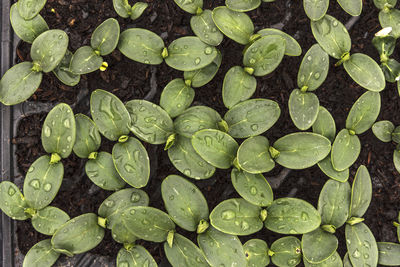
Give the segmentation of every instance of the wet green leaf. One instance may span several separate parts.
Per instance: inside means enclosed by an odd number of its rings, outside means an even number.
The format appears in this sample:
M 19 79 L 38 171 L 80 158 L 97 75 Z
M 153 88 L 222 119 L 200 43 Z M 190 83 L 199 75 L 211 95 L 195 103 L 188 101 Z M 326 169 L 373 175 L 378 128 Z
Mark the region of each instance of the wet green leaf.
M 76 138 L 73 150 L 76 155 L 81 158 L 88 158 L 92 152 L 96 152 L 99 148 L 101 144 L 101 137 L 96 125 L 89 117 L 83 114 L 75 114 L 76 128 Z
M 168 83 L 162 92 L 160 99 L 160 106 L 169 114 L 171 118 L 173 118 L 183 113 L 192 103 L 195 95 L 195 91 L 190 87 L 185 84 L 184 80 L 179 78 L 180 79 L 175 79 Z
M 335 139 L 332 145 L 331 160 L 333 168 L 338 171 L 342 171 L 348 169 L 357 159 L 360 153 L 361 149 L 361 144 L 359 139 L 357 135 L 351 135 L 347 129 L 342 129 L 338 134 Z
M 400 264 L 400 244 L 393 243 L 387 242 L 377 242 L 378 250 L 379 251 L 378 264 L 386 266 L 399 266 Z
M 329 154 L 326 158 L 319 162 L 318 161 L 318 166 L 324 174 L 328 176 L 330 178 L 340 182 L 345 182 L 348 180 L 349 176 L 349 170 L 348 168 L 342 171 L 339 171 L 335 170 L 332 164 L 331 158 L 331 154 Z
M 169 55 L 165 60 L 166 64 L 175 69 L 182 71 L 192 71 L 203 68 L 211 64 L 218 54 L 218 50 L 214 47 L 206 44 L 201 41 L 198 37 L 190 36 L 186 36 L 180 38 L 173 41 L 168 48 Z
M 122 218 L 119 220 L 122 222 L 139 238 L 147 241 L 158 242 L 162 242 L 166 241 L 168 233 L 171 231 L 174 231 L 175 227 L 174 223 L 169 216 L 169 215 L 162 211 L 151 207 L 137 206 L 128 208 L 121 214 Z
M 392 29 L 391 33 L 395 38 L 399 38 L 400 36 L 400 25 L 399 27 L 400 19 L 400 10 L 394 8 L 387 11 L 383 10 L 382 9 L 379 13 L 379 17 L 380 25 L 384 28 L 388 27 L 392 27 Z
M 320 87 L 325 80 L 327 76 L 329 69 L 329 57 L 327 53 L 322 49 L 320 45 L 314 44 L 307 52 L 303 58 L 298 72 L 297 81 L 299 89 L 306 86 L 308 91 L 313 91 Z
M 261 3 L 261 0 L 244 0 L 246 1 L 240 0 L 226 0 L 225 3 L 228 8 L 235 11 L 241 12 L 245 12 L 253 10 L 259 7 Z
M 71 71 L 70 66 L 73 55 L 69 50 L 67 50 L 64 56 L 64 57 L 59 64 L 53 71 L 55 75 L 60 81 L 66 85 L 70 86 L 74 86 L 78 84 L 80 81 L 80 76 L 79 74 L 75 74 Z
M 317 118 L 312 127 L 313 132 L 324 136 L 330 140 L 332 142 L 334 141 L 336 134 L 336 125 L 334 120 L 332 116 L 329 111 L 325 108 L 321 106 L 320 105 Z
M 222 42 L 223 38 L 223 34 L 219 31 L 214 22 L 212 18 L 212 10 L 204 10 L 202 13 L 192 17 L 190 23 L 192 29 L 195 35 L 201 39 L 205 43 L 214 46 L 218 46 Z
M 130 15 L 132 6 L 130 5 L 128 0 L 113 0 L 113 5 L 114 9 L 118 15 L 124 18 L 128 18 Z
M 113 94 L 103 90 L 98 89 L 93 92 L 90 99 L 91 115 L 93 119 L 101 134 L 111 141 L 117 141 L 120 137 L 124 135 L 128 135 L 130 131 L 130 127 L 131 119 L 128 111 L 125 107 L 121 100 L 120 100 Z
M 197 238 L 198 243 L 205 256 L 208 263 L 212 266 L 236 266 L 246 266 L 246 258 L 244 252 L 243 247 L 238 237 L 233 235 L 226 234 L 219 231 L 212 227 L 210 227 L 206 232 L 198 235 Z
M 209 213 L 207 202 L 200 190 L 192 183 L 181 177 L 176 175 L 170 175 L 164 179 L 161 185 L 161 191 L 166 210 L 176 224 L 187 231 L 196 231 L 197 228 L 201 220 L 207 220 Z
M 149 4 L 144 2 L 137 2 L 132 6 L 130 18 L 133 20 L 135 20 L 139 18 L 144 12 L 147 8 Z
M 123 143 L 119 143 L 115 144 L 113 148 L 112 155 L 114 162 L 115 167 L 118 172 L 123 180 L 133 187 L 140 188 L 146 186 L 148 182 L 150 174 L 150 165 L 149 158 L 147 152 L 145 148 L 140 141 L 133 137 L 129 137 L 127 141 Z
M 95 30 L 92 35 L 91 40 L 91 47 L 98 52 L 103 56 L 107 55 L 113 52 L 116 48 L 118 44 L 120 32 L 120 28 L 119 24 L 117 20 L 113 18 L 109 18 L 100 24 Z
M 318 228 L 312 232 L 303 235 L 302 240 L 302 251 L 304 256 L 308 262 L 313 263 L 320 263 L 326 260 L 335 253 L 338 246 L 338 240 L 335 235 L 330 233 L 326 232 L 320 228 Z
M 43 147 L 46 152 L 50 154 L 55 152 L 63 158 L 67 158 L 71 153 L 75 142 L 76 136 L 76 124 L 74 115 L 72 110 L 70 106 L 66 104 L 62 103 L 55 106 L 48 114 L 43 124 L 42 132 L 41 137 Z
M 42 80 L 43 72 L 37 72 L 32 70 L 33 64 L 30 62 L 23 62 L 14 66 L 7 71 L 4 75 L 0 81 L 0 101 L 5 105 L 14 105 L 22 102 L 26 100 L 33 95 L 38 88 Z
M 172 247 L 170 247 L 166 241 L 164 244 L 164 250 L 167 258 L 171 265 L 175 267 L 182 267 L 201 266 L 205 266 L 205 267 L 209 266 L 202 251 L 191 241 L 185 237 L 179 234 L 175 234 Z
M 135 245 L 134 247 L 128 250 L 124 249 L 126 248 L 121 248 L 118 253 L 117 258 L 117 267 L 127 267 L 125 266 L 134 267 L 140 267 L 144 266 L 149 267 L 156 267 L 158 266 L 156 262 L 150 253 L 143 247 L 139 245 Z
M 37 211 L 37 213 L 33 216 L 31 221 L 33 226 L 35 230 L 45 235 L 53 235 L 63 224 L 67 222 L 70 218 L 68 214 L 62 210 L 52 206 L 48 206 L 43 209 Z
M 392 140 L 392 134 L 395 128 L 394 124 L 392 122 L 385 120 L 381 121 L 380 121 L 373 124 L 372 129 L 372 130 L 374 134 L 380 141 L 385 142 L 391 142 Z
M 185 81 L 190 81 L 193 88 L 196 88 L 201 87 L 205 85 L 211 81 L 215 76 L 220 67 L 222 60 L 222 56 L 220 52 L 218 51 L 217 57 L 214 59 L 212 63 L 205 67 L 194 71 L 185 71 L 184 73 L 184 77 Z
M 61 185 L 63 178 L 64 172 L 64 168 L 62 163 L 60 162 L 52 164 L 50 162 L 50 156 L 44 155 L 37 159 L 30 167 L 26 175 L 24 182 L 24 186 L 23 190 L 25 197 L 26 201 L 29 205 L 31 207 L 37 210 L 42 209 L 50 204 L 57 194 Z
M 274 253 L 271 259 L 273 264 L 277 266 L 283 266 L 290 267 L 295 266 L 299 264 L 301 260 L 301 242 L 296 237 L 292 236 L 288 236 L 281 238 L 272 243 L 270 250 Z
M 351 40 L 348 32 L 344 25 L 339 21 L 335 18 L 329 15 L 325 15 L 323 18 L 316 21 L 311 21 L 311 27 L 314 37 L 322 48 L 331 56 L 337 59 L 340 59 L 342 55 L 350 51 L 351 47 Z
M 397 82 L 396 81 L 396 78 L 400 76 L 400 63 L 394 59 L 388 59 L 387 62 L 382 62 L 380 66 L 381 69 L 384 75 L 386 81 L 393 83 Z
M 400 126 L 397 126 L 394 130 L 392 134 L 392 140 L 396 143 L 400 143 Z
M 375 5 L 378 9 L 384 9 L 386 3 L 387 4 L 388 4 L 393 7 L 396 5 L 397 1 L 398 0 L 373 0 L 373 1 Z
M 378 262 L 378 249 L 377 244 L 373 235 L 369 228 L 362 222 L 357 224 L 353 225 L 346 224 L 345 233 L 346 239 L 346 243 L 349 255 L 350 260 L 353 266 L 377 266 Z
M 243 59 L 243 65 L 254 69 L 253 76 L 264 76 L 270 73 L 276 69 L 279 65 L 282 60 L 285 53 L 286 46 L 286 42 L 284 38 L 280 36 L 276 35 L 269 35 L 259 39 L 249 46 L 249 47 L 244 54 Z
M 303 262 L 305 266 L 306 267 L 343 267 L 343 263 L 341 258 L 340 257 L 339 253 L 336 252 L 329 257 L 329 258 L 324 261 L 323 262 L 314 264 L 307 261 L 307 260 L 304 256 L 303 258 Z
M 23 262 L 23 267 L 34 267 L 53 266 L 53 265 L 57 260 L 59 258 L 60 254 L 53 250 L 52 246 L 51 241 L 50 239 L 46 239 L 37 243 L 32 247 L 30 249 L 26 255 Z
M 100 55 L 96 54 L 96 52 L 92 47 L 88 46 L 83 46 L 78 49 L 74 54 L 71 60 L 70 66 L 71 70 L 74 74 L 85 74 L 93 72 L 99 70 L 103 63 L 103 59 Z
M 321 135 L 313 133 L 305 132 L 300 132 L 296 133 L 292 133 L 282 137 L 275 142 L 273 146 L 275 149 L 279 151 L 279 156 L 274 160 L 279 164 L 285 167 L 293 169 L 304 169 L 312 166 L 316 164 L 323 159 L 328 155 L 331 149 L 331 144 L 329 140 L 325 137 Z
M 286 42 L 285 53 L 285 55 L 290 56 L 300 56 L 302 52 L 302 50 L 299 44 L 293 37 L 282 31 L 277 29 L 271 28 L 266 28 L 259 31 L 258 32 L 261 36 L 276 35 L 280 36 L 284 38 Z
M 318 210 L 321 215 L 321 225 L 333 225 L 336 229 L 342 227 L 347 220 L 349 215 L 350 201 L 351 191 L 350 186 L 348 182 L 340 182 L 333 180 L 328 180 L 325 184 L 320 193 L 318 203 Z M 308 258 L 311 263 L 314 263 L 314 261 Z
M 362 10 L 363 3 L 362 0 L 337 0 L 340 5 L 343 9 L 345 11 L 352 16 L 358 16 L 361 14 Z
M 292 120 L 296 127 L 301 130 L 306 130 L 310 128 L 314 123 L 317 119 L 318 114 L 319 110 L 319 100 L 317 96 L 313 93 L 306 92 L 302 92 L 298 89 L 294 89 L 290 95 L 288 104 L 289 108 L 289 112 Z
M 268 253 L 269 248 L 266 242 L 260 239 L 252 239 L 248 241 L 243 245 L 243 247 L 247 261 L 247 265 L 245 266 L 252 267 L 264 267 L 270 264 L 270 259 Z
M 193 147 L 198 154 L 206 161 L 212 165 L 218 168 L 223 169 L 227 169 L 231 167 L 237 151 L 238 145 L 236 141 L 228 134 L 218 130 L 212 129 L 207 129 L 196 132 L 192 138 L 192 143 Z
M 368 208 L 372 198 L 372 184 L 371 179 L 369 173 L 367 169 L 363 164 L 358 169 L 352 185 L 350 213 L 349 217 L 357 217 L 362 218 Z
M 377 63 L 370 57 L 364 54 L 360 53 L 356 53 L 351 55 L 349 60 L 344 62 L 343 65 L 346 71 L 351 77 L 351 78 L 361 86 L 371 91 L 377 92 L 382 91 L 385 87 L 385 78 L 381 69 Z
M 55 250 L 60 252 L 64 254 L 78 254 L 86 252 L 92 249 L 98 245 L 102 240 L 104 236 L 104 229 L 98 225 L 98 218 L 96 214 L 92 213 L 86 213 L 70 220 L 66 223 L 60 228 L 56 231 L 51 240 L 52 245 Z
M 169 136 L 173 133 L 174 129 L 173 121 L 172 120 L 166 111 L 159 106 L 145 100 L 131 100 L 125 105 L 130 115 L 131 119 L 131 131 L 142 140 L 151 144 L 162 144 L 166 142 Z
M 49 28 L 46 22 L 40 14 L 36 16 L 30 20 L 25 20 L 20 14 L 18 8 L 18 3 L 16 3 L 11 6 L 10 13 L 10 19 L 12 27 L 17 36 L 26 42 L 31 43 L 42 33 L 50 29 Z
M 393 159 L 394 165 L 397 171 L 400 173 L 400 152 L 399 150 L 395 150 L 393 154 Z
M 174 0 L 175 3 L 183 10 L 187 12 L 192 14 L 196 14 L 198 12 L 199 8 L 202 9 L 203 7 L 203 0 L 194 0 L 190 1 L 184 0 Z
M 152 32 L 145 29 L 137 28 L 130 28 L 121 33 L 118 48 L 121 52 L 123 54 L 130 59 L 138 62 L 147 64 L 156 65 L 161 64 L 163 61 L 162 52 L 164 48 L 164 41 L 156 34 Z
M 22 17 L 26 20 L 30 20 L 35 18 L 34 17 L 38 15 L 45 5 L 47 1 L 48 0 L 38 0 L 34 1 L 30 0 L 18 0 L 17 4 L 18 6 L 18 11 L 21 17 Z
M 267 138 L 263 136 L 256 136 L 247 139 L 241 144 L 237 152 L 237 160 L 239 165 L 241 169 L 249 173 L 253 173 L 254 174 L 267 172 L 271 170 L 275 167 L 275 162 L 273 161 L 269 152 L 269 142 Z
M 268 214 L 267 218 L 265 222 L 265 227 L 270 230 L 277 233 L 286 234 L 302 234 L 310 232 L 314 230 L 320 226 L 321 220 L 320 214 L 318 212 L 312 205 L 305 201 L 300 199 L 294 198 L 281 198 L 272 202 L 271 206 L 267 208 Z
M 376 36 L 372 39 L 372 43 L 377 50 L 380 56 L 385 55 L 388 57 L 392 55 L 394 51 L 396 44 L 396 38 L 390 35 L 387 35 L 383 36 Z
M 107 228 L 111 228 L 112 238 L 117 242 L 123 244 L 134 244 L 138 238 L 131 230 L 129 226 L 126 225 L 124 220 L 122 218 L 121 220 L 117 220 L 113 222 L 112 227 Z
M 48 30 L 41 34 L 33 41 L 30 54 L 33 62 L 36 64 L 38 64 L 41 70 L 46 73 L 54 70 L 61 61 L 66 53 L 69 41 L 68 35 L 64 31 L 60 30 Z
M 226 74 L 223 83 L 222 96 L 224 104 L 228 109 L 232 108 L 237 104 L 250 98 L 254 93 L 256 89 L 257 83 L 256 78 L 248 74 L 242 67 L 238 66 L 233 66 Z
M 254 26 L 252 21 L 248 15 L 244 13 L 234 11 L 230 9 L 225 6 L 221 6 L 214 9 L 212 13 L 212 17 L 214 22 L 221 32 L 229 38 L 240 44 L 245 45 L 249 43 L 250 39 L 254 32 Z
M 8 181 L 4 181 L 0 183 L 0 208 L 5 214 L 13 219 L 18 220 L 25 220 L 30 217 L 24 213 L 25 209 L 29 207 L 24 197 L 17 186 L 13 183 Z
M 343 267 L 353 267 L 352 262 L 351 264 L 350 259 L 347 251 L 343 259 Z
M 229 129 L 228 133 L 233 137 L 238 138 L 245 138 L 258 135 L 263 133 L 272 127 L 278 119 L 281 112 L 278 104 L 274 101 L 266 99 L 251 99 L 240 103 L 236 105 L 227 112 L 224 117 L 225 121 L 229 124 Z
M 329 0 L 320 0 L 316 1 L 312 0 L 304 0 L 303 3 L 304 8 L 305 12 L 310 19 L 314 21 L 318 21 L 324 17 L 328 9 L 329 5 Z

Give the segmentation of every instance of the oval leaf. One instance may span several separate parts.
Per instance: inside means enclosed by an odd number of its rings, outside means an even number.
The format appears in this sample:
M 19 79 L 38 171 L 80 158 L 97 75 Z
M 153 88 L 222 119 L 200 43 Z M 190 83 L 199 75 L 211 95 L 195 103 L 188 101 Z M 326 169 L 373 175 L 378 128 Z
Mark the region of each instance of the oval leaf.
M 134 247 L 128 250 L 124 249 L 126 248 L 121 248 L 118 253 L 117 258 L 117 267 L 126 267 L 124 266 L 140 267 L 144 266 L 151 267 L 156 267 L 158 266 L 154 259 L 148 251 L 143 247 L 139 245 L 135 245 Z
M 219 31 L 214 22 L 212 18 L 212 10 L 204 10 L 202 13 L 192 17 L 190 23 L 192 29 L 195 35 L 201 39 L 205 43 L 214 46 L 218 46 L 222 42 L 223 38 L 223 34 Z
M 245 12 L 253 10 L 259 7 L 261 3 L 261 0 L 249 0 L 245 1 L 239 0 L 226 0 L 225 3 L 228 8 L 235 11 L 241 12 Z
M 329 5 L 329 0 L 321 0 L 317 1 L 311 0 L 303 0 L 303 4 L 306 15 L 312 20 L 317 21 L 324 17 L 328 9 Z
M 292 236 L 288 236 L 279 239 L 272 243 L 270 250 L 274 252 L 273 256 L 271 257 L 272 263 L 278 266 L 285 266 L 290 267 L 295 266 L 299 264 L 301 260 L 301 242 L 296 237 Z
M 203 0 L 194 0 L 190 1 L 180 0 L 174 0 L 175 3 L 183 10 L 187 12 L 192 14 L 196 14 L 199 10 L 203 8 Z
M 79 74 L 79 75 L 93 72 L 99 70 L 103 63 L 103 58 L 97 54 L 96 53 L 96 52 L 92 47 L 88 46 L 83 46 L 78 49 L 74 54 L 71 60 L 70 66 L 71 70 L 74 74 Z
M 336 134 L 336 125 L 334 120 L 332 116 L 329 111 L 325 108 L 319 105 L 319 109 L 317 118 L 312 127 L 313 132 L 321 135 L 326 137 L 327 138 L 332 142 L 334 141 Z
M 46 239 L 37 243 L 32 247 L 30 249 L 26 255 L 22 266 L 25 267 L 34 267 L 53 266 L 53 265 L 57 260 L 59 258 L 60 254 L 53 250 L 52 246 L 51 241 L 50 239 Z
M 352 16 L 358 16 L 361 14 L 362 10 L 363 3 L 362 0 L 337 0 L 340 5 L 343 9 L 345 11 Z
M 0 183 L 0 209 L 8 216 L 15 220 L 25 220 L 30 217 L 25 213 L 25 209 L 29 207 L 24 197 L 17 186 L 13 183 L 8 181 L 4 181 Z
M 326 158 L 319 162 L 318 161 L 318 166 L 322 172 L 330 178 L 337 181 L 341 182 L 345 182 L 348 180 L 349 176 L 349 168 L 346 169 L 342 171 L 339 171 L 335 170 L 332 164 L 331 155 L 329 154 Z
M 148 6 L 149 5 L 148 3 L 140 2 L 136 2 L 131 9 L 131 13 L 130 17 L 132 20 L 136 20 L 137 19 L 141 16 Z
M 363 217 L 369 206 L 372 198 L 372 184 L 371 179 L 369 173 L 367 169 L 363 164 L 358 169 L 355 177 L 353 183 L 351 194 L 351 198 L 350 215 L 349 217 L 359 217 L 359 218 Z
M 336 137 L 334 142 L 332 146 L 331 159 L 332 165 L 334 169 L 338 171 L 342 171 L 348 169 L 357 159 L 360 153 L 361 148 L 361 144 L 359 139 L 357 135 L 351 135 L 347 129 L 342 129 Z
M 118 15 L 124 18 L 128 18 L 130 16 L 131 8 L 132 8 L 128 1 L 124 0 L 113 0 L 113 5 L 114 9 Z
M 245 266 L 254 267 L 264 267 L 269 265 L 270 261 L 270 259 L 268 253 L 269 249 L 267 243 L 264 241 L 260 239 L 251 239 L 244 244 L 243 247 L 246 257 L 247 261 L 247 265 Z
M 318 228 L 312 232 L 303 235 L 302 240 L 302 251 L 304 256 L 308 262 L 313 263 L 320 263 L 326 260 L 335 253 L 338 247 L 338 240 L 335 235 L 330 233 L 326 232 L 320 228 Z
M 336 267 L 338 266 L 343 267 L 343 263 L 339 253 L 336 252 L 329 257 L 329 258 L 324 261 L 323 262 L 314 264 L 307 261 L 307 260 L 304 256 L 303 258 L 303 262 L 305 266 L 306 267 Z
M 207 84 L 208 83 L 214 78 L 218 71 L 220 67 L 222 60 L 222 56 L 220 52 L 218 50 L 218 54 L 217 56 L 213 61 L 212 63 L 205 67 L 194 71 L 185 71 L 184 73 L 184 77 L 185 81 L 190 81 L 192 87 L 195 88 L 201 87 Z
M 186 85 L 183 79 L 174 79 L 166 85 L 161 94 L 160 101 L 160 106 L 169 114 L 171 118 L 173 118 L 181 114 L 192 104 L 195 94 L 194 90 L 190 87 Z
M 100 55 L 104 56 L 109 54 L 113 52 L 117 47 L 120 33 L 120 28 L 119 24 L 117 20 L 113 18 L 109 18 L 99 25 L 95 30 L 92 35 L 91 40 L 91 46 L 94 50 L 99 51 Z
M 399 266 L 400 264 L 400 244 L 393 243 L 387 242 L 378 242 L 377 244 L 379 253 L 378 262 L 380 265 L 391 266 Z
M 96 125 L 89 117 L 83 114 L 75 114 L 76 128 L 76 138 L 73 150 L 76 155 L 81 158 L 88 158 L 92 152 L 96 152 L 99 148 L 101 144 L 101 137 Z
M 286 42 L 285 53 L 285 55 L 290 56 L 300 56 L 302 52 L 302 50 L 299 44 L 293 37 L 282 31 L 277 29 L 271 28 L 267 28 L 259 31 L 258 32 L 261 36 L 276 35 L 278 35 L 284 38 Z
M 71 70 L 70 68 L 71 62 L 73 55 L 69 50 L 67 50 L 64 56 L 64 57 L 59 64 L 53 71 L 55 75 L 60 81 L 66 85 L 70 86 L 74 86 L 78 84 L 80 81 L 80 75 L 78 74 L 74 74 Z
M 43 234 L 52 236 L 60 227 L 70 219 L 69 215 L 60 209 L 55 207 L 49 206 L 37 211 L 37 213 L 33 216 L 31 221 L 33 226 L 35 230 Z
M 275 165 L 275 163 L 272 159 L 269 152 L 269 142 L 267 138 L 263 136 L 256 136 L 247 139 L 241 144 L 237 152 L 237 160 L 239 165 L 241 169 L 249 173 L 255 174 L 260 173 L 267 172 L 273 169 Z
M 41 10 L 42 10 L 45 5 L 47 1 L 45 0 L 38 0 L 34 1 L 26 0 L 20 0 L 16 3 L 18 4 L 18 9 L 20 16 L 24 18 L 26 20 L 30 20 L 37 16 Z
M 393 8 L 388 11 L 382 10 L 379 13 L 379 18 L 380 24 L 382 28 L 392 27 L 392 29 L 391 33 L 395 38 L 399 38 L 400 36 L 400 29 L 399 25 L 400 19 L 400 10 Z
M 138 238 L 131 230 L 130 227 L 125 224 L 123 219 L 114 222 L 111 228 L 112 238 L 117 242 L 123 244 L 134 244 Z
M 302 92 L 298 89 L 294 89 L 290 95 L 288 104 L 289 106 L 289 112 L 292 120 L 296 127 L 301 130 L 307 130 L 313 125 L 317 118 L 319 109 L 319 99 L 315 94 L 306 92 Z

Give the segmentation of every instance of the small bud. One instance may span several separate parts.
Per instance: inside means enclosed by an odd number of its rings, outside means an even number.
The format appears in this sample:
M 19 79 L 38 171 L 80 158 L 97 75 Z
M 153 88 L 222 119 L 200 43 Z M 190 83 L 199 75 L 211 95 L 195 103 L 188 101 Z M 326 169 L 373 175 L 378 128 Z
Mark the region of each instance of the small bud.
M 186 86 L 191 87 L 192 83 L 192 82 L 193 81 L 188 79 L 184 81 Z
M 50 11 L 55 14 L 56 12 L 57 11 L 53 8 L 52 7 Z
M 52 153 L 51 156 L 50 161 L 50 165 L 53 164 L 54 164 L 58 163 L 61 159 L 61 157 L 56 153 Z
M 354 130 L 350 129 L 348 130 L 350 135 L 354 136 L 356 133 Z
M 174 145 L 176 138 L 176 134 L 174 133 L 175 134 L 171 134 L 168 138 L 166 142 L 166 144 L 164 148 L 165 152 L 166 151 L 171 147 Z
M 270 145 L 269 150 L 270 154 L 273 159 L 277 158 L 279 156 L 280 152 L 273 147 L 271 146 Z
M 266 220 L 267 216 L 268 213 L 266 209 L 262 209 L 264 210 L 261 210 L 260 217 L 260 219 L 264 222 Z
M 37 211 L 35 209 L 31 208 L 26 208 L 25 207 L 24 212 L 30 216 L 30 217 L 34 217 L 36 215 Z
M 233 162 L 233 165 L 236 169 L 240 171 L 241 169 L 240 165 L 239 165 L 237 157 L 236 156 Z
M 196 11 L 196 15 L 201 15 L 203 13 L 203 9 L 199 7 L 198 7 Z
M 272 257 L 272 256 L 276 255 L 274 254 L 276 253 L 271 250 L 268 250 L 267 254 L 268 252 L 268 256 Z
M 100 71 L 106 71 L 106 70 L 108 67 L 108 63 L 107 62 L 103 62 L 100 68 Z
M 227 133 L 229 129 L 229 125 L 228 124 L 225 120 L 221 120 L 220 122 L 218 122 L 219 131 L 220 130 Z
M 95 160 L 97 158 L 98 154 L 98 152 L 93 152 L 89 154 L 88 159 L 93 160 Z
M 135 245 L 134 243 L 127 243 L 123 245 L 126 250 L 129 251 L 136 246 Z
M 304 85 L 306 86 L 304 86 L 299 90 L 303 93 L 307 92 L 308 88 L 308 86 Z
M 209 223 L 205 220 L 204 219 L 200 221 L 198 226 L 197 229 L 197 234 L 200 234 L 205 232 L 209 227 Z
M 364 218 L 352 217 L 345 222 L 348 223 L 350 225 L 354 225 L 364 221 Z
M 33 66 L 32 66 L 31 70 L 37 72 L 41 72 L 42 70 L 41 65 L 40 67 L 39 63 L 35 62 L 33 62 Z
M 167 58 L 169 55 L 169 54 L 168 50 L 165 46 L 161 54 L 161 55 L 163 59 Z
M 333 225 L 323 225 L 322 224 L 321 229 L 329 233 L 334 234 L 336 231 L 336 227 Z
M 249 67 L 245 67 L 244 70 L 244 71 L 250 75 L 253 75 L 254 71 L 255 71 L 254 68 Z
M 119 137 L 118 142 L 121 143 L 125 143 L 129 138 L 129 136 L 125 135 L 121 135 L 123 136 Z
M 174 235 L 175 234 L 174 231 L 169 231 L 168 234 L 167 238 L 167 242 L 170 248 L 172 248 L 173 245 Z
M 98 225 L 102 227 L 102 228 L 106 228 L 107 226 L 107 219 L 105 218 L 101 218 L 103 217 L 98 216 Z
M 254 42 L 260 38 L 261 38 L 261 35 L 259 34 L 254 34 L 250 37 L 249 42 L 249 43 L 253 43 Z

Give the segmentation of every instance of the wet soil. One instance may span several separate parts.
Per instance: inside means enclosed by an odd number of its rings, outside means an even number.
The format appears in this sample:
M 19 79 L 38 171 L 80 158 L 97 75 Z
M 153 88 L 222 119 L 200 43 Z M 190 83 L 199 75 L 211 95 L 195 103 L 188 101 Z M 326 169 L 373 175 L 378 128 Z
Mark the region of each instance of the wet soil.
M 88 44 L 91 34 L 97 25 L 109 17 L 117 18 L 121 26 L 121 31 L 133 27 L 146 28 L 160 35 L 167 45 L 177 38 L 193 34 L 189 25 L 191 15 L 179 9 L 172 0 L 163 1 L 147 0 L 149 7 L 138 21 L 118 18 L 113 9 L 111 0 L 48 0 L 42 14 L 51 28 L 58 28 L 66 31 L 70 37 L 70 50 L 75 51 L 78 47 Z M 65 86 L 58 81 L 53 74 L 45 74 L 41 87 L 29 101 L 77 103 L 73 112 L 89 114 L 88 98 L 78 99 L 79 92 L 87 94 L 99 88 L 112 92 L 125 101 L 135 98 L 147 98 L 158 104 L 162 88 L 173 79 L 183 77 L 182 73 L 171 69 L 164 64 L 153 67 L 131 61 L 116 51 L 104 59 L 110 64 L 107 71 L 83 75 L 79 84 L 74 87 Z M 284 135 L 297 131 L 289 116 L 287 104 L 291 91 L 296 88 L 297 72 L 303 55 L 315 42 L 311 32 L 309 21 L 304 12 L 301 1 L 279 0 L 273 3 L 264 3 L 256 10 L 248 13 L 254 22 L 256 30 L 269 27 L 280 27 L 284 21 L 283 30 L 297 39 L 303 50 L 302 57 L 285 57 L 277 70 L 267 76 L 258 78 L 257 90 L 254 96 L 271 99 L 279 103 L 282 111 L 280 119 L 265 135 L 273 142 Z M 395 145 L 381 142 L 369 131 L 360 136 L 362 147 L 361 155 L 350 171 L 352 181 L 358 166 L 366 164 L 373 182 L 373 200 L 365 216 L 366 222 L 378 241 L 396 241 L 395 230 L 391 223 L 397 218 L 400 201 L 400 176 L 393 167 L 392 156 Z M 96 212 L 100 204 L 111 193 L 95 187 L 84 173 L 84 160 L 73 155 L 64 161 L 65 175 L 62 187 L 52 205 L 63 209 L 72 217 L 88 212 Z M 334 115 L 338 130 L 342 129 L 351 106 L 365 90 L 352 81 L 342 67 L 335 67 L 332 57 L 328 78 L 316 92 L 322 105 Z M 222 114 L 227 111 L 222 102 L 221 91 L 224 75 L 233 65 L 241 65 L 243 47 L 226 38 L 219 47 L 223 56 L 223 64 L 213 81 L 201 88 L 196 89 L 195 103 L 210 106 Z M 16 154 L 21 175 L 25 175 L 31 163 L 45 153 L 41 146 L 40 133 L 45 114 L 37 114 L 23 119 L 19 123 L 17 137 L 13 140 L 17 147 Z M 274 193 L 276 198 L 289 195 L 304 199 L 316 206 L 319 194 L 327 178 L 316 166 L 302 171 L 291 171 L 285 181 Z M 378 60 L 378 55 L 371 43 L 373 34 L 380 29 L 377 10 L 370 1 L 365 1 L 362 15 L 349 32 L 352 39 L 352 52 L 362 52 Z M 150 195 L 150 205 L 164 210 L 160 192 L 161 180 L 171 174 L 179 174 L 169 161 L 161 146 L 147 146 L 152 166 L 151 180 L 144 190 Z M 203 181 L 194 181 L 206 197 L 210 210 L 225 199 L 238 196 L 230 183 L 230 171 L 218 170 L 213 178 Z M 396 87 L 389 83 L 382 93 L 382 108 L 378 120 L 389 120 L 400 126 L 400 103 Z M 46 237 L 35 232 L 29 222 L 17 222 L 18 246 L 24 254 L 36 243 Z M 102 243 L 91 252 L 115 258 L 121 245 L 115 243 L 108 232 Z M 243 242 L 251 238 L 265 239 L 269 245 L 281 236 L 264 229 L 252 236 L 240 237 Z M 344 23 L 352 18 L 344 12 L 335 1 L 331 1 L 328 13 Z M 157 261 L 161 262 L 165 257 L 161 244 L 142 242 Z M 19 61 L 29 60 L 29 44 L 20 43 L 17 53 Z M 346 250 L 343 228 L 336 233 L 340 241 L 338 252 L 343 256 Z M 225 4 L 222 0 L 204 0 L 205 9 Z M 265 175 L 267 179 L 280 173 L 283 168 L 279 166 Z M 103 139 L 101 150 L 110 152 L 112 144 Z M 157 89 L 155 96 L 150 95 L 150 77 Z M 195 242 L 195 234 L 186 232 L 178 228 L 178 232 L 183 233 Z M 398 49 L 392 57 L 400 59 Z

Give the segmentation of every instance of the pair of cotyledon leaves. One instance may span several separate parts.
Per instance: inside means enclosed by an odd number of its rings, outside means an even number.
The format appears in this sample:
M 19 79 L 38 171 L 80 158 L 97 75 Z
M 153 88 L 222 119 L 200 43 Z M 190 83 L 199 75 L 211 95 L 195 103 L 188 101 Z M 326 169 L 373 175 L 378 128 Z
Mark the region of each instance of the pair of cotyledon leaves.
M 306 15 L 313 21 L 317 21 L 323 18 L 325 15 L 328 9 L 329 5 L 329 0 L 303 0 L 303 5 Z M 352 16 L 358 16 L 360 15 L 362 11 L 362 7 L 363 3 L 362 0 L 336 0 L 339 4 L 346 12 Z
M 118 15 L 124 18 L 130 18 L 134 20 L 138 19 L 143 13 L 148 6 L 148 4 L 144 2 L 136 2 L 132 7 L 129 3 L 128 0 L 113 0 L 113 6 Z

